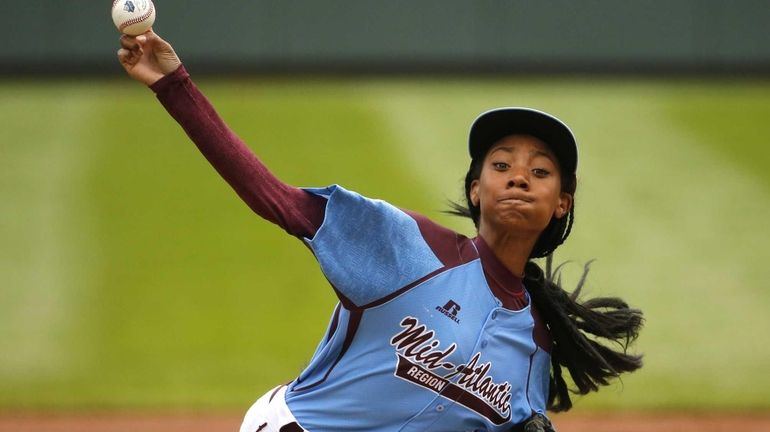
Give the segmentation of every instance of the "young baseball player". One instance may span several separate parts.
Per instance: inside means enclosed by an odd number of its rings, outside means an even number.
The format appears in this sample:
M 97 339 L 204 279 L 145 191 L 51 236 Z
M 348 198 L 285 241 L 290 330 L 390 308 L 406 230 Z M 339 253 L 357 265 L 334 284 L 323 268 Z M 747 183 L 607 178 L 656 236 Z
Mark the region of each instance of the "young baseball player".
M 122 36 L 118 58 L 130 76 L 148 85 L 217 171 L 255 212 L 283 229 L 309 246 L 339 299 L 324 336 L 306 369 L 291 383 L 274 388 L 258 399 L 245 416 L 240 432 L 335 431 L 553 431 L 545 410 L 562 411 L 572 407 L 568 387 L 561 373 L 567 369 L 579 395 L 594 391 L 614 377 L 641 367 L 641 357 L 625 353 L 627 345 L 638 336 L 642 314 L 617 298 L 600 298 L 581 303 L 576 300 L 579 289 L 571 295 L 560 288 L 531 259 L 550 255 L 569 235 L 574 219 L 574 195 L 576 187 L 577 145 L 570 129 L 554 116 L 528 108 L 500 108 L 483 113 L 472 123 L 469 140 L 470 166 L 465 179 L 466 206 L 455 205 L 452 212 L 472 218 L 479 234 L 471 239 L 438 225 L 425 217 L 358 194 L 337 185 L 315 189 L 298 189 L 276 179 L 220 118 L 192 81 L 170 45 L 151 31 L 138 37 Z M 618 351 L 598 342 L 598 338 L 620 343 Z

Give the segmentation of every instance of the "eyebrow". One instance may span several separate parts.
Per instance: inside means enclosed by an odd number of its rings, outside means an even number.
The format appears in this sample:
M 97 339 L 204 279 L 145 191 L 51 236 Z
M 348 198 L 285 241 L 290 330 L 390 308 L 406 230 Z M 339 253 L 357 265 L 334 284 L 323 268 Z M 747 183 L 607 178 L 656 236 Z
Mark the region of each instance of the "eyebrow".
M 555 162 L 554 156 L 552 154 L 539 150 L 534 150 L 530 152 L 530 155 L 536 155 L 545 157 L 549 159 L 554 162 Z
M 500 150 L 502 150 L 509 153 L 512 153 L 513 151 L 512 147 L 511 147 L 502 146 L 498 147 L 489 154 L 492 154 Z
M 542 156 L 547 158 L 553 162 L 556 163 L 555 157 L 549 153 L 541 150 L 530 150 L 530 156 Z M 513 148 L 508 146 L 500 146 L 495 149 L 490 155 L 500 150 L 510 153 L 513 153 Z

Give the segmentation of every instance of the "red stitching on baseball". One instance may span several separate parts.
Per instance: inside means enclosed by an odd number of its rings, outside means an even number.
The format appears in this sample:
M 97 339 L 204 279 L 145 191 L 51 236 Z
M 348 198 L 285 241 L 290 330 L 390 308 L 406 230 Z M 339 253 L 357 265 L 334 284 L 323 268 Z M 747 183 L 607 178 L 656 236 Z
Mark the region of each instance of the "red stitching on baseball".
M 150 1 L 150 7 L 145 14 L 141 16 L 125 22 L 120 25 L 119 30 L 122 31 L 127 27 L 134 24 L 141 22 L 149 18 L 154 10 L 154 3 Z M 117 1 L 122 1 L 120 0 L 114 0 L 113 6 Z

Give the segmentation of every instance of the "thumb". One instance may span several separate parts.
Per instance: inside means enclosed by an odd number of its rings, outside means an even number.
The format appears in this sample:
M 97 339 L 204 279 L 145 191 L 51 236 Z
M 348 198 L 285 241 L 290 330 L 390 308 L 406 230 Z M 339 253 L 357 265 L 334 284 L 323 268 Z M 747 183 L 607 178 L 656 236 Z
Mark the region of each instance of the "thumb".
M 162 71 L 165 74 L 172 72 L 178 68 L 181 62 L 170 43 L 163 39 L 151 29 L 146 32 L 137 38 L 144 36 L 145 41 L 143 45 L 145 44 L 151 48 Z
M 168 42 L 163 39 L 156 33 L 150 28 L 144 33 L 140 37 L 144 36 L 144 40 L 148 43 L 152 45 L 155 50 L 162 51 L 173 51 L 172 46 Z

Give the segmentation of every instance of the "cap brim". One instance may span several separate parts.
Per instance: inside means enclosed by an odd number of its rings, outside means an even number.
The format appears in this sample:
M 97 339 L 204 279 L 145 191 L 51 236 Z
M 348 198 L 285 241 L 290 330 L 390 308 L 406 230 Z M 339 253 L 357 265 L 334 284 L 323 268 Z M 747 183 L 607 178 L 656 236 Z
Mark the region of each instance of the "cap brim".
M 538 138 L 548 145 L 557 158 L 562 172 L 575 174 L 578 160 L 577 144 L 572 132 L 562 121 L 551 115 L 535 109 L 519 107 L 507 107 L 495 109 L 482 113 L 472 124 L 469 135 L 469 150 L 471 158 L 476 159 L 483 158 L 491 146 L 504 137 L 513 134 L 526 134 Z

